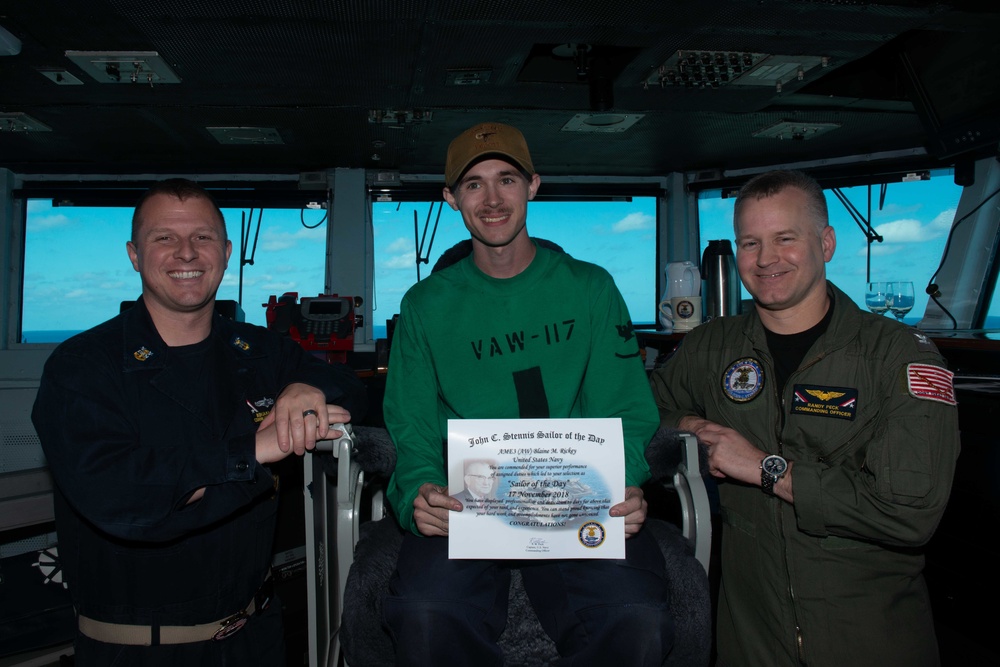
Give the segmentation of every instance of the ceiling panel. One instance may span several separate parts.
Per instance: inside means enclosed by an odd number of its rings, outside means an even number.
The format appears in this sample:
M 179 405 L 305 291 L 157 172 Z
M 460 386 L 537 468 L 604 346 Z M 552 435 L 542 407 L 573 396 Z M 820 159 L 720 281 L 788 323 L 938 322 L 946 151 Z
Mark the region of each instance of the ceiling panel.
M 0 165 L 21 173 L 210 172 L 300 172 L 338 166 L 393 169 L 408 173 L 440 173 L 449 139 L 479 120 L 515 123 L 526 133 L 542 174 L 659 175 L 673 171 L 720 171 L 882 152 L 935 153 L 921 162 L 941 165 L 950 130 L 970 121 L 984 134 L 968 155 L 996 150 L 990 127 L 1000 126 L 1000 73 L 989 65 L 1000 20 L 995 3 L 900 0 L 889 2 L 798 0 L 687 2 L 679 0 L 581 1 L 478 0 L 283 0 L 93 0 L 87 3 L 34 0 L 0 8 L 0 24 L 24 43 L 20 54 L 0 57 L 0 113 L 26 113 L 52 129 L 48 132 L 0 132 Z M 645 83 L 674 54 L 705 49 L 826 58 L 825 63 L 773 86 L 665 87 Z M 99 83 L 64 56 L 67 50 L 157 51 L 182 81 L 163 85 Z M 915 58 L 932 88 L 944 88 L 952 72 L 975 71 L 959 105 L 942 121 L 928 114 L 899 59 L 901 49 L 917 56 L 925 40 L 942 52 L 947 71 L 933 71 L 934 58 Z M 631 129 L 616 133 L 569 133 L 562 129 L 576 114 L 596 111 L 643 116 Z M 809 140 L 759 139 L 753 133 L 781 122 L 837 124 L 837 129 Z M 206 127 L 269 127 L 281 144 L 223 145 Z M 449 69 L 487 71 L 488 82 L 472 86 L 449 85 Z M 58 68 L 82 81 L 82 85 L 55 85 L 38 70 Z M 598 70 L 609 62 L 614 74 L 608 87 L 597 88 Z M 386 114 L 381 123 L 370 122 L 372 113 Z M 578 60 L 561 56 L 575 51 L 582 44 Z

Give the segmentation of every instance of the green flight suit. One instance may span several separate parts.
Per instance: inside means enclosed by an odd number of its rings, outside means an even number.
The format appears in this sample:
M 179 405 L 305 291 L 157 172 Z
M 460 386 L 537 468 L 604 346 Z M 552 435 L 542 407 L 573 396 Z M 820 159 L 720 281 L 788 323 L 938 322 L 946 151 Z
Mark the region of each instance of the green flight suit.
M 933 535 L 948 500 L 960 443 L 951 377 L 933 344 L 917 330 L 860 310 L 842 291 L 827 283 L 834 309 L 828 329 L 819 337 L 778 396 L 764 328 L 756 312 L 714 320 L 689 333 L 675 355 L 651 379 L 663 423 L 674 427 L 685 415 L 697 415 L 736 430 L 764 452 L 781 454 L 793 463 L 794 505 L 763 493 L 759 486 L 730 482 L 719 484 L 724 523 L 718 626 L 719 664 L 731 667 L 747 665 L 915 667 L 940 664 L 927 591 L 922 575 L 924 557 L 921 548 Z

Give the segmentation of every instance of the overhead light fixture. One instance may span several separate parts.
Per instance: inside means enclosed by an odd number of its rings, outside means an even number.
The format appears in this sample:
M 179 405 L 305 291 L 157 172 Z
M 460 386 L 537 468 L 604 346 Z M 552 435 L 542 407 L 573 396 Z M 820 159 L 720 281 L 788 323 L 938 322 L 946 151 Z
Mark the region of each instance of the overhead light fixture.
M 805 73 L 818 65 L 828 63 L 827 59 L 819 56 L 802 56 L 772 55 L 764 58 L 758 64 L 735 79 L 732 85 L 761 86 L 775 86 L 797 80 L 802 81 Z
M 20 54 L 22 44 L 18 38 L 1 26 L 0 27 L 0 56 L 12 56 Z
M 470 68 L 468 69 L 450 69 L 446 70 L 445 86 L 476 86 L 488 83 L 492 73 L 492 69 L 484 68 Z
M 171 69 L 163 58 L 156 51 L 115 52 L 117 51 L 79 51 L 67 50 L 64 55 L 98 82 L 108 84 L 171 84 L 180 83 L 180 79 Z
M 400 171 L 390 170 L 381 170 L 374 173 L 369 179 L 370 183 L 375 186 L 381 187 L 392 186 L 397 186 L 401 185 Z
M 841 127 L 839 123 L 820 122 L 810 123 L 787 121 L 782 121 L 769 127 L 753 133 L 754 138 L 766 138 L 799 141 L 811 139 Z
M 819 56 L 789 56 L 740 51 L 682 50 L 675 53 L 641 83 L 647 90 L 650 86 L 689 88 L 719 88 L 732 85 L 779 87 L 781 83 L 804 79 L 804 73 L 818 65 L 827 66 L 830 59 Z
M 36 68 L 42 75 L 57 85 L 83 85 L 82 81 L 67 70 L 55 68 Z
M 228 145 L 275 145 L 284 143 L 276 128 L 258 127 L 206 127 L 207 131 L 221 144 Z
M 625 132 L 645 116 L 643 114 L 624 114 L 614 113 L 592 114 L 576 114 L 562 127 L 560 131 L 569 132 L 615 133 Z
M 400 126 L 413 123 L 423 123 L 430 122 L 433 117 L 433 112 L 425 110 L 415 109 L 410 110 L 374 109 L 369 111 L 368 119 L 371 124 L 395 125 Z
M 51 131 L 51 128 L 30 116 L 22 112 L 13 112 L 9 113 L 0 113 L 0 132 L 28 132 Z

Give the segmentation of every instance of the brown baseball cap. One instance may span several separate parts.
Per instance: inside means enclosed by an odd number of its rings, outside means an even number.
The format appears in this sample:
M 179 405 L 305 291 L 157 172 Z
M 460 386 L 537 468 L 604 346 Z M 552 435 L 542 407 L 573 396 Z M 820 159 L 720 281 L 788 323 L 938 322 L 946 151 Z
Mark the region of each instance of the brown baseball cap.
M 448 187 L 454 186 L 472 163 L 482 156 L 494 154 L 510 159 L 529 174 L 535 173 L 530 154 L 525 139 L 519 130 L 511 126 L 499 123 L 488 122 L 479 124 L 465 131 L 451 142 L 448 148 L 445 169 L 445 182 Z

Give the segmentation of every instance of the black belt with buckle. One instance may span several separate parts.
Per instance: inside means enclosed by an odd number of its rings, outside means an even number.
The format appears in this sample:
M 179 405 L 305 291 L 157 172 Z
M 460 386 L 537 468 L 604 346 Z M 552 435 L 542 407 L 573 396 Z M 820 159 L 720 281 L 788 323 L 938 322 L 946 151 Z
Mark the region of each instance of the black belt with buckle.
M 239 632 L 253 615 L 266 609 L 275 595 L 272 574 L 268 572 L 266 579 L 247 606 L 226 618 L 208 623 L 185 626 L 136 625 L 112 623 L 96 620 L 82 615 L 78 615 L 78 626 L 81 634 L 101 642 L 124 645 L 148 646 L 159 645 L 192 643 L 211 640 L 221 641 Z
M 248 620 L 254 613 L 263 611 L 268 607 L 273 596 L 273 580 L 269 574 L 248 607 L 219 622 L 220 627 L 211 639 L 215 641 L 221 641 L 241 630 Z

